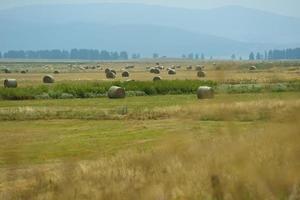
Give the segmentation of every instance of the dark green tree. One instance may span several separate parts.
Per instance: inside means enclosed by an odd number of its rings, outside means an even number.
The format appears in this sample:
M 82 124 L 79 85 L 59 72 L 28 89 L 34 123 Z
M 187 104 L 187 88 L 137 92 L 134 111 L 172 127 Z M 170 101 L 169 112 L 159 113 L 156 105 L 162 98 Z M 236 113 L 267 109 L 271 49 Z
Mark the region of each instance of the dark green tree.
M 251 52 L 249 56 L 249 60 L 255 60 L 255 57 L 253 52 Z
M 256 60 L 261 60 L 261 56 L 259 52 L 256 54 Z
M 201 60 L 205 60 L 205 56 L 203 52 L 201 55 Z
M 236 59 L 236 55 L 234 54 L 232 54 L 231 59 L 234 60 Z

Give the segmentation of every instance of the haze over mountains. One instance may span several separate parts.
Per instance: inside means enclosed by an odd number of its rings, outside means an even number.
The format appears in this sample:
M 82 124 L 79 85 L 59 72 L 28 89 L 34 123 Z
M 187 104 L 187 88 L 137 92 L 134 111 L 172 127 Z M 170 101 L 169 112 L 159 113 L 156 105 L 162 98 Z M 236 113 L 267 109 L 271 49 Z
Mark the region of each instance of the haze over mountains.
M 107 4 L 63 5 L 41 5 L 21 7 L 4 10 L 0 10 L 0 51 L 24 49 L 24 50 L 51 49 L 91 48 L 121 51 L 125 50 L 131 53 L 140 53 L 145 56 L 149 56 L 154 52 L 168 56 L 179 56 L 183 53 L 193 52 L 216 56 L 227 56 L 233 54 L 245 55 L 252 51 L 261 51 L 272 48 L 286 48 L 300 46 L 300 19 L 296 18 L 283 16 L 262 11 L 233 6 L 207 10 L 196 10 L 137 4 Z

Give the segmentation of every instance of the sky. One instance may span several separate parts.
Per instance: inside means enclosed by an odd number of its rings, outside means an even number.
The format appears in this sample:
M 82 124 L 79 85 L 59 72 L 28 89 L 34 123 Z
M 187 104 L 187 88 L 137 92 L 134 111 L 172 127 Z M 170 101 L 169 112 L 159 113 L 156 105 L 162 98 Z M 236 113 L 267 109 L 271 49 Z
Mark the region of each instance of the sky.
M 288 16 L 300 17 L 300 0 L 183 0 L 123 0 L 0 0 L 0 9 L 3 9 L 18 6 L 37 4 L 47 4 L 70 3 L 101 3 L 105 2 L 116 3 L 120 2 L 133 3 L 139 3 L 160 5 L 167 6 L 178 7 L 206 9 L 225 6 L 230 5 L 236 5 L 268 11 Z

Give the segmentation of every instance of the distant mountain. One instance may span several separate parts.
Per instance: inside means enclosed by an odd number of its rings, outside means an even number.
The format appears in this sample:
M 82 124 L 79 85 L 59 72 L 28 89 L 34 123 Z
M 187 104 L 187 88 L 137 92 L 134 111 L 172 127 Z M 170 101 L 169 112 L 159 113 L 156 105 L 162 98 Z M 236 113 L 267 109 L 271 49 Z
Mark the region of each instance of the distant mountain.
M 155 52 L 169 56 L 177 56 L 183 53 L 196 52 L 219 56 L 235 53 L 245 54 L 252 50 L 262 50 L 266 48 L 277 48 L 293 47 L 300 43 L 300 19 L 278 15 L 261 11 L 234 6 L 207 10 L 196 10 L 136 4 L 106 4 L 63 5 L 42 5 L 21 7 L 4 10 L 0 10 L 0 50 L 17 49 L 38 49 L 61 48 L 67 49 L 74 48 L 90 48 L 120 50 L 127 50 L 131 52 L 139 52 L 146 55 L 150 55 Z

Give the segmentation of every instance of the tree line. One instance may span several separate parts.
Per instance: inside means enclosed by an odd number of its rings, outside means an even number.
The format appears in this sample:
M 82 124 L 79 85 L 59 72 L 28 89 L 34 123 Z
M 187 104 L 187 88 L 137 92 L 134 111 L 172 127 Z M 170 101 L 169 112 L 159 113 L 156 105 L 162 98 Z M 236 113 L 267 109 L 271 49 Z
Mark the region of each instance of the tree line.
M 72 49 L 71 51 L 54 49 L 55 50 L 40 50 L 34 51 L 30 50 L 26 51 L 22 50 L 11 50 L 4 53 L 2 54 L 0 51 L 0 58 L 21 59 L 71 59 L 92 60 L 128 60 L 129 58 L 128 54 L 126 51 L 116 52 L 118 51 L 112 52 L 111 52 L 104 50 L 101 51 L 93 49 Z M 135 54 L 132 56 L 136 57 L 140 56 L 139 54 Z
M 263 53 L 257 52 L 256 54 L 253 52 L 252 51 L 249 55 L 249 60 L 276 60 L 293 59 L 300 59 L 300 48 L 293 48 L 295 49 L 290 49 L 276 50 L 278 49 L 266 51 Z
M 198 59 L 204 60 L 206 59 L 204 53 L 201 54 L 201 55 L 197 53 L 190 53 L 188 54 L 182 54 L 181 57 L 183 59 L 199 60 Z M 161 56 L 157 53 L 153 53 L 152 57 L 153 59 L 166 58 L 166 56 Z

